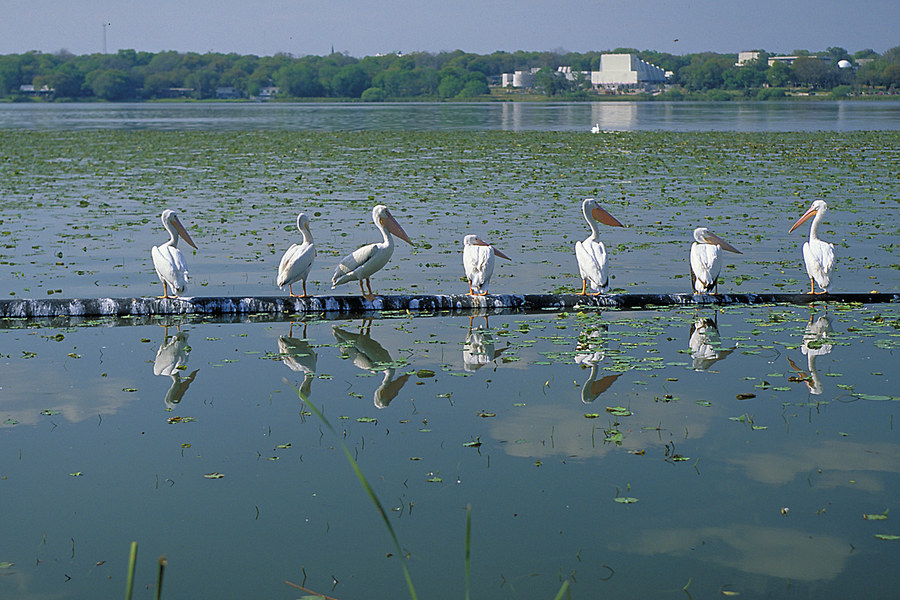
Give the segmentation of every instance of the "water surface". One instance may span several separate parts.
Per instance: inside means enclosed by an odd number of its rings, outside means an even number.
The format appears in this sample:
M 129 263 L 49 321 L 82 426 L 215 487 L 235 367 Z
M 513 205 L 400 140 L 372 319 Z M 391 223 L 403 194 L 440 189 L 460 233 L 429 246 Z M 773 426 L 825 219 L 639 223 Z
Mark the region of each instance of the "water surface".
M 870 597 L 887 597 L 900 582 L 894 569 L 900 546 L 877 535 L 900 533 L 893 518 L 900 478 L 895 370 L 900 314 L 892 305 L 868 309 L 760 307 L 707 311 L 415 318 L 339 321 L 233 323 L 164 321 L 136 326 L 30 326 L 0 330 L 4 375 L 0 398 L 0 477 L 7 520 L 0 560 L 13 563 L 0 578 L 0 591 L 22 597 L 91 597 L 121 594 L 129 541 L 141 542 L 137 588 L 152 587 L 156 555 L 168 555 L 165 597 L 225 596 L 295 598 L 285 579 L 337 597 L 404 597 L 406 587 L 389 536 L 338 446 L 345 442 L 382 500 L 401 541 L 420 597 L 462 597 L 465 509 L 473 506 L 472 579 L 476 597 L 552 598 L 564 577 L 572 579 L 575 596 L 683 597 L 686 583 L 695 598 L 733 591 L 745 597 L 848 597 L 864 582 Z M 298 388 L 340 432 L 338 439 L 301 403 Z
M 52 130 L 104 129 L 205 130 L 292 130 L 351 131 L 366 130 L 389 131 L 589 131 L 596 123 L 605 131 L 654 130 L 669 131 L 843 131 L 900 129 L 900 100 L 878 101 L 722 102 L 669 102 L 515 103 L 404 103 L 370 104 L 348 103 L 111 103 L 61 104 L 40 103 L 0 104 L 0 128 Z

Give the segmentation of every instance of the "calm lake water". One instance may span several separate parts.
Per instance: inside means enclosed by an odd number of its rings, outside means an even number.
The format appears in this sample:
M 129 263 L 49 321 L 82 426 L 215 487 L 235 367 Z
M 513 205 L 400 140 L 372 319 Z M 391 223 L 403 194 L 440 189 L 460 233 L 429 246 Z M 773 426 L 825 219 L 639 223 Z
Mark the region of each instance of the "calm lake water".
M 140 542 L 135 598 L 153 598 L 157 556 L 169 556 L 162 598 L 299 598 L 285 579 L 339 599 L 408 597 L 397 550 L 343 453 L 344 443 L 383 503 L 421 598 L 464 598 L 465 506 L 472 506 L 472 598 L 553 598 L 565 580 L 576 598 L 704 598 L 739 592 L 741 598 L 890 598 L 899 586 L 900 440 L 896 431 L 900 306 L 811 305 L 665 311 L 412 317 L 388 313 L 373 321 L 255 315 L 246 318 L 0 321 L 0 506 L 6 518 L 0 552 L 0 598 L 97 598 L 123 594 L 129 543 Z M 329 293 L 331 270 L 343 254 L 372 239 L 371 206 L 386 202 L 412 238 L 372 282 L 377 292 L 461 292 L 460 239 L 478 232 L 514 258 L 498 266 L 491 292 L 568 292 L 580 286 L 571 245 L 588 234 L 579 208 L 581 197 L 596 196 L 628 228 L 603 230 L 617 291 L 688 291 L 687 260 L 693 227 L 707 225 L 744 252 L 725 262 L 722 291 L 804 291 L 808 283 L 799 250 L 809 230 L 786 231 L 814 198 L 826 198 L 830 210 L 819 234 L 837 246 L 836 292 L 900 288 L 897 102 L 812 104 L 354 105 L 0 105 L 0 279 L 5 297 L 143 296 L 160 294 L 148 249 L 165 238 L 158 216 L 164 207 L 176 207 L 200 249 L 187 255 L 194 295 L 280 294 L 272 281 L 280 255 L 296 238 L 296 212 L 310 213 L 319 255 L 309 282 L 311 293 Z M 311 412 L 301 397 L 320 408 L 336 434 Z M 589 134 L 596 123 L 625 132 Z
M 900 100 L 848 101 L 714 103 L 676 102 L 510 103 L 297 104 L 282 103 L 66 104 L 0 104 L 0 128 L 45 130 L 72 129 L 241 130 L 264 129 L 346 131 L 365 130 L 398 131 L 588 131 L 596 124 L 609 131 L 651 130 L 674 131 L 819 131 L 900 130 Z

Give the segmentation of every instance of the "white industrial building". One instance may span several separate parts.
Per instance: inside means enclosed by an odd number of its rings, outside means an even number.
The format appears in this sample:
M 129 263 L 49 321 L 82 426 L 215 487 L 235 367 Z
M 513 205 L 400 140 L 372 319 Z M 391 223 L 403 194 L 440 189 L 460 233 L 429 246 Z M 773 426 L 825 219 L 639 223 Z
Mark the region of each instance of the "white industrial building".
M 502 73 L 501 80 L 502 88 L 511 85 L 516 88 L 529 88 L 534 86 L 534 75 L 540 70 L 537 68 L 533 68 L 529 70 L 520 70 L 513 73 Z
M 586 71 L 582 72 L 585 79 L 589 79 L 595 88 L 616 89 L 626 87 L 641 87 L 649 85 L 662 84 L 666 82 L 666 72 L 662 69 L 644 61 L 632 54 L 602 54 L 601 59 L 601 71 Z M 540 69 L 532 68 L 531 70 L 502 74 L 501 81 L 503 87 L 511 86 L 517 88 L 534 87 L 534 74 Z M 569 67 L 562 66 L 557 69 L 557 75 L 571 80 L 575 80 L 575 72 Z
M 740 67 L 754 60 L 758 60 L 760 55 L 760 51 L 741 51 L 738 55 L 738 59 L 734 66 Z M 770 67 L 777 62 L 779 62 L 791 65 L 800 56 L 768 56 L 766 64 Z M 827 62 L 831 60 L 829 56 L 806 55 L 805 58 L 822 60 Z
M 601 70 L 591 72 L 591 82 L 595 87 L 616 88 L 626 86 L 636 86 L 648 84 L 663 84 L 666 80 L 666 74 L 664 70 L 643 60 L 632 54 L 602 54 L 601 59 Z

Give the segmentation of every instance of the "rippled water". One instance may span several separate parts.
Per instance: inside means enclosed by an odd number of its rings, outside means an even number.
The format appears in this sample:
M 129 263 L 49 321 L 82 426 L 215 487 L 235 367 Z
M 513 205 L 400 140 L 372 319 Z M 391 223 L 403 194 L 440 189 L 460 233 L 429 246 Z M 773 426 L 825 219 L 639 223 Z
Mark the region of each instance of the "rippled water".
M 67 129 L 243 130 L 255 129 L 347 131 L 362 130 L 404 131 L 588 131 L 596 124 L 609 131 L 651 130 L 674 131 L 823 131 L 900 130 L 900 100 L 877 101 L 729 102 L 708 103 L 682 102 L 505 103 L 301 104 L 279 103 L 147 103 L 125 104 L 92 103 L 86 104 L 0 104 L 0 128 Z
M 345 321 L 215 323 L 204 321 L 127 326 L 47 326 L 0 330 L 4 358 L 0 475 L 7 521 L 0 560 L 14 563 L 0 579 L 4 595 L 82 597 L 121 594 L 129 541 L 140 541 L 138 588 L 153 584 L 156 555 L 168 554 L 166 597 L 297 597 L 285 579 L 336 597 L 403 597 L 406 588 L 390 537 L 339 448 L 345 443 L 388 510 L 421 597 L 462 597 L 465 506 L 473 506 L 472 579 L 476 597 L 552 598 L 564 578 L 573 579 L 575 596 L 682 597 L 688 583 L 693 598 L 729 590 L 751 597 L 848 597 L 864 582 L 870 597 L 886 597 L 897 586 L 898 544 L 875 536 L 899 533 L 893 516 L 900 477 L 895 369 L 900 313 L 890 305 L 867 309 L 763 307 L 708 311 L 416 318 Z M 340 435 L 334 436 L 302 403 L 297 390 L 325 413 Z
M 395 529 L 419 597 L 464 597 L 465 507 L 472 509 L 472 598 L 553 598 L 565 580 L 576 597 L 700 598 L 738 593 L 745 598 L 889 597 L 900 585 L 896 513 L 900 460 L 895 426 L 900 307 L 820 305 L 808 307 L 765 306 L 636 312 L 409 316 L 388 313 L 372 322 L 308 315 L 293 323 L 268 314 L 235 319 L 0 320 L 0 506 L 5 519 L 0 555 L 0 598 L 92 598 L 122 595 L 129 543 L 139 541 L 137 597 L 152 597 L 157 556 L 169 556 L 162 598 L 242 597 L 298 598 L 285 579 L 336 598 L 408 597 L 396 548 L 342 451 L 344 443 L 374 489 Z M 706 223 L 745 253 L 729 257 L 721 286 L 733 291 L 801 291 L 807 286 L 799 247 L 807 233 L 786 231 L 812 198 L 825 196 L 831 209 L 821 234 L 838 248 L 836 291 L 897 290 L 897 133 L 822 131 L 823 114 L 892 104 L 822 103 L 791 126 L 756 111 L 735 135 L 701 131 L 586 133 L 605 111 L 637 110 L 636 128 L 658 129 L 642 110 L 693 110 L 699 105 L 452 105 L 408 106 L 156 105 L 0 106 L 0 273 L 4 295 L 19 297 L 134 296 L 160 293 L 147 249 L 162 239 L 159 211 L 177 206 L 200 249 L 188 256 L 195 295 L 278 293 L 272 281 L 280 253 L 296 238 L 295 212 L 309 211 L 319 253 L 309 290 L 322 294 L 339 255 L 371 239 L 370 205 L 386 201 L 416 244 L 397 248 L 390 266 L 375 279 L 376 291 L 461 292 L 459 239 L 471 230 L 491 239 L 515 259 L 498 267 L 492 292 L 567 292 L 579 286 L 571 245 L 588 232 L 577 206 L 583 196 L 597 196 L 628 228 L 605 231 L 615 288 L 629 292 L 686 292 L 690 230 Z M 737 106 L 707 111 L 705 130 L 735 122 Z M 304 111 L 332 111 L 335 124 L 304 125 Z M 526 120 L 497 121 L 498 111 L 526 111 Z M 683 114 L 666 129 L 699 127 Z M 409 131 L 444 119 L 446 131 Z M 321 408 L 335 435 L 303 401 Z M 378 122 L 380 131 L 342 131 Z M 764 126 L 815 132 L 755 131 Z

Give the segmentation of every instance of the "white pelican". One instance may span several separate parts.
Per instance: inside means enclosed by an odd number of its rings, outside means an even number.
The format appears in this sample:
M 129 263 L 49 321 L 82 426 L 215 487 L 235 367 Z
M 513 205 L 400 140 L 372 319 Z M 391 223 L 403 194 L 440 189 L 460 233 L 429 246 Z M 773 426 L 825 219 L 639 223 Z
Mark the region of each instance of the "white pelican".
M 374 243 L 361 247 L 345 257 L 335 270 L 332 280 L 332 289 L 339 285 L 354 280 L 358 279 L 363 297 L 371 301 L 375 298 L 371 286 L 370 277 L 387 264 L 394 250 L 394 245 L 392 233 L 411 245 L 413 245 L 406 233 L 384 205 L 378 205 L 373 208 L 372 215 L 373 221 L 384 237 L 382 242 Z M 369 290 L 367 295 L 363 287 L 363 280 L 365 280 Z
M 716 362 L 722 360 L 734 352 L 735 348 L 723 348 L 717 325 L 717 313 L 714 319 L 698 317 L 690 326 L 689 345 L 693 362 L 692 366 L 695 371 L 702 371 L 707 370 Z
M 833 244 L 822 241 L 818 237 L 818 227 L 827 210 L 827 204 L 822 200 L 815 200 L 810 207 L 794 224 L 788 232 L 793 232 L 796 228 L 811 217 L 815 217 L 811 225 L 809 241 L 803 244 L 803 254 L 807 272 L 810 278 L 810 294 L 822 294 L 827 293 L 831 283 L 831 275 L 835 261 Z M 822 291 L 815 292 L 814 282 L 818 284 Z
M 488 328 L 487 318 L 485 314 L 485 325 L 483 330 L 480 325 L 473 329 L 474 316 L 472 314 L 467 335 L 463 347 L 463 363 L 465 372 L 474 372 L 493 361 L 496 370 L 497 364 L 496 360 L 507 348 L 496 349 L 492 334 Z
M 180 402 L 200 369 L 196 369 L 186 377 L 181 377 L 188 360 L 188 334 L 180 331 L 171 337 L 165 332 L 163 341 L 158 350 L 154 362 L 154 375 L 161 376 L 167 376 L 173 379 L 164 399 L 166 406 L 171 409 Z
M 395 378 L 396 370 L 389 352 L 377 341 L 370 336 L 372 320 L 365 320 L 358 333 L 353 333 L 333 325 L 333 334 L 335 338 L 341 345 L 341 351 L 343 356 L 351 359 L 354 365 L 361 369 L 366 370 L 372 373 L 382 370 L 384 375 L 383 380 L 374 393 L 373 400 L 375 406 L 380 409 L 387 407 L 397 395 L 409 378 L 410 374 L 403 374 Z
M 608 289 L 607 254 L 605 246 L 599 239 L 599 232 L 596 222 L 600 222 L 610 226 L 625 227 L 621 223 L 600 206 L 596 199 L 584 199 L 582 206 L 582 212 L 592 232 L 590 236 L 583 241 L 576 242 L 575 251 L 583 284 L 581 295 L 586 295 L 587 283 L 589 279 L 595 296 Z
M 822 380 L 817 371 L 815 362 L 817 357 L 832 352 L 833 346 L 830 336 L 833 332 L 829 316 L 819 317 L 814 323 L 812 315 L 805 331 L 803 343 L 801 350 L 808 358 L 809 378 L 806 383 L 811 393 L 818 395 L 823 394 L 824 388 Z
M 692 285 L 695 293 L 704 294 L 717 294 L 718 277 L 721 269 L 720 256 L 722 250 L 741 254 L 741 252 L 703 226 L 694 230 L 694 242 L 691 247 L 690 260 Z
M 494 267 L 494 254 L 504 259 L 511 260 L 507 255 L 482 240 L 475 235 L 468 235 L 464 237 L 463 264 L 469 284 L 469 295 L 478 295 L 483 296 L 487 294 L 487 287 L 490 281 Z
M 317 354 L 306 339 L 306 323 L 304 326 L 303 339 L 292 338 L 292 322 L 288 336 L 279 336 L 278 341 L 279 354 L 283 356 L 282 362 L 293 371 L 302 373 L 304 378 L 299 389 L 302 398 L 307 399 L 311 392 L 311 384 L 315 376 L 317 360 Z
M 189 276 L 182 252 L 177 248 L 178 236 L 182 238 L 192 247 L 197 248 L 195 244 L 181 223 L 175 211 L 166 208 L 161 215 L 162 223 L 170 236 L 170 240 L 159 246 L 154 246 L 151 251 L 156 273 L 164 285 L 164 295 L 158 298 L 172 298 L 184 293 Z M 168 289 L 171 286 L 175 296 L 169 296 Z
M 280 289 L 288 285 L 291 297 L 307 297 L 306 281 L 317 253 L 315 249 L 314 242 L 309 226 L 310 221 L 306 214 L 301 212 L 297 217 L 297 226 L 303 238 L 302 244 L 292 244 L 282 257 L 278 269 L 276 283 Z M 303 292 L 302 296 L 295 295 L 292 290 L 292 284 L 302 280 Z
M 600 371 L 599 364 L 605 357 L 603 333 L 608 329 L 605 325 L 601 325 L 602 329 L 591 329 L 587 332 L 582 333 L 576 346 L 575 362 L 583 369 L 590 369 L 589 377 L 582 386 L 581 393 L 581 399 L 584 404 L 589 404 L 593 402 L 613 384 L 624 372 L 608 375 L 598 378 Z

